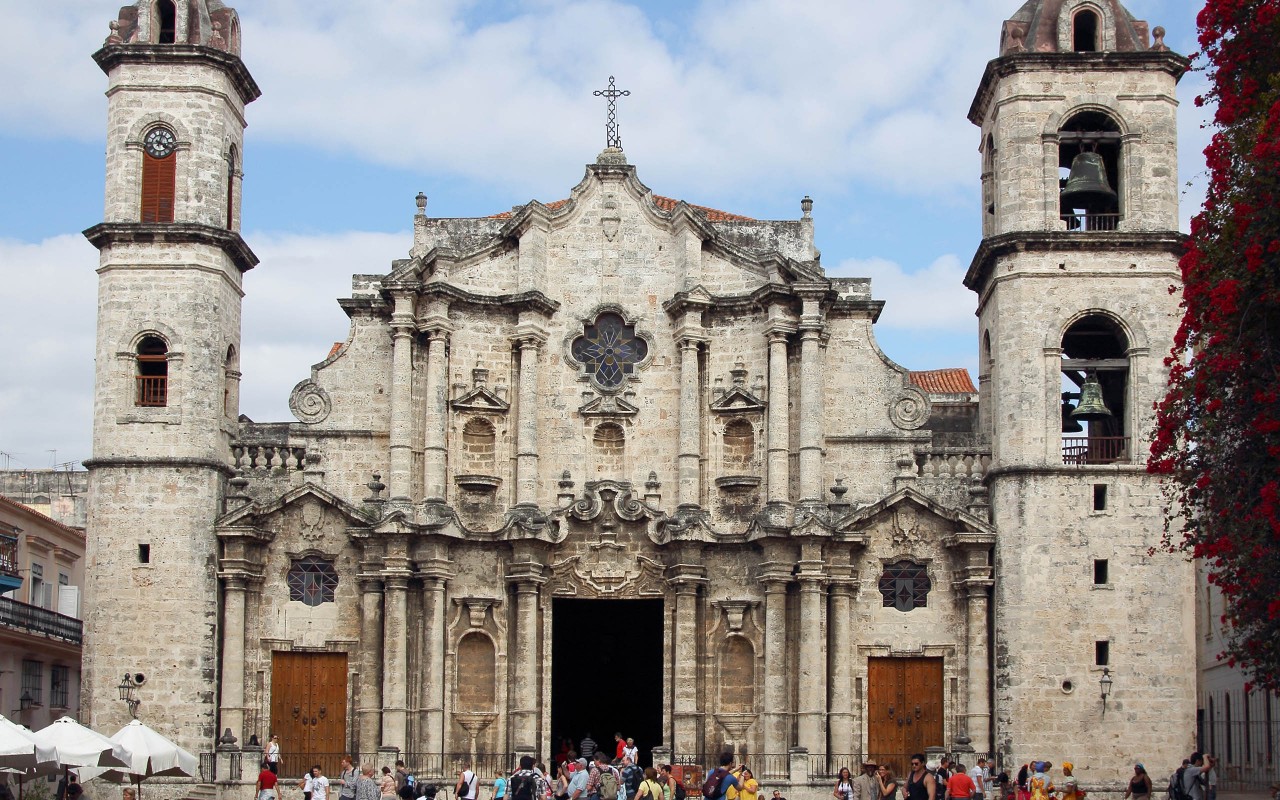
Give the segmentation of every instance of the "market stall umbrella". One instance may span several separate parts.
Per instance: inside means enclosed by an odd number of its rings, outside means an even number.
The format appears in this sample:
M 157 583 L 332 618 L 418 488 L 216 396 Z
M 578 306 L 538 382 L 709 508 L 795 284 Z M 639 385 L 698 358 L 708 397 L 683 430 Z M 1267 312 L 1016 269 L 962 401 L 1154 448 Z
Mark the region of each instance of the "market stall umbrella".
M 57 749 L 58 763 L 66 773 L 74 768 L 93 767 L 128 767 L 131 761 L 131 754 L 125 746 L 78 723 L 69 717 L 62 717 L 48 726 L 32 734 L 36 742 Z
M 141 793 L 139 784 L 146 778 L 163 776 L 174 777 L 194 777 L 198 772 L 198 758 L 135 718 L 110 739 L 128 749 L 130 756 L 128 765 L 112 768 L 88 768 L 77 770 L 82 781 L 100 777 L 118 783 L 129 782 L 139 787 L 139 798 Z

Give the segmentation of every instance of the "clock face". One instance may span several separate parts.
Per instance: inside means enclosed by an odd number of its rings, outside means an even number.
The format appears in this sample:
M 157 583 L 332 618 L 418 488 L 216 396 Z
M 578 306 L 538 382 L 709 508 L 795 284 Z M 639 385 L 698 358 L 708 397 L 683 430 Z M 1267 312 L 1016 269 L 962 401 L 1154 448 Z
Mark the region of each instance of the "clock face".
M 172 132 L 165 128 L 158 127 L 151 130 L 144 139 L 144 150 L 154 158 L 164 158 L 172 154 L 176 146 L 176 140 Z

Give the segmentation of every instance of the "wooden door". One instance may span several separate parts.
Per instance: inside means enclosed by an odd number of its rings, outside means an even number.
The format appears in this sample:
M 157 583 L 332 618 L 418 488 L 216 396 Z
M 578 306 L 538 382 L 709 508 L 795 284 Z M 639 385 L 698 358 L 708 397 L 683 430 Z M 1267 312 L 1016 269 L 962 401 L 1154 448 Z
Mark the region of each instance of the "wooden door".
M 868 734 L 868 754 L 872 760 L 890 764 L 898 776 L 904 774 L 910 754 L 923 751 L 926 747 L 943 745 L 943 664 L 941 658 L 871 658 L 868 662 L 868 701 L 865 709 Z
M 340 757 L 346 752 L 347 734 L 347 655 L 343 653 L 305 653 L 278 651 L 273 653 L 272 664 L 271 731 L 280 736 L 282 774 L 301 775 L 313 764 L 320 764 L 327 776 L 337 774 Z

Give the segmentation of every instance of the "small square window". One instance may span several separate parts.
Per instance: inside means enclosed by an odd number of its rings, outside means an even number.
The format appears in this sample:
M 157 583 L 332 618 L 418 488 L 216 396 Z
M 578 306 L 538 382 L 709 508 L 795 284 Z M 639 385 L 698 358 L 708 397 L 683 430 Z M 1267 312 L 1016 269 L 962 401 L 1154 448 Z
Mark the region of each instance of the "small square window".
M 1109 641 L 1103 640 L 1095 641 L 1095 666 L 1109 666 Z
M 138 543 L 138 559 L 139 563 L 146 564 L 150 564 L 150 545 L 146 543 Z
M 1107 507 L 1107 484 L 1093 484 L 1093 511 L 1105 511 Z
M 1109 583 L 1109 564 L 1107 559 L 1095 559 L 1093 569 L 1093 583 L 1096 585 L 1104 585 Z

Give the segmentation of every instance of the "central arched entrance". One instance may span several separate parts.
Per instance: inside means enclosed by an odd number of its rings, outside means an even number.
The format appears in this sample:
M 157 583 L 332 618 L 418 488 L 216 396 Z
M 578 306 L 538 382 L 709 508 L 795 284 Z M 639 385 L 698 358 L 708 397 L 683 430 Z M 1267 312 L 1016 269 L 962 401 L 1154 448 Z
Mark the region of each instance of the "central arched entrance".
M 562 739 L 568 738 L 576 751 L 582 738 L 588 734 L 612 757 L 614 751 L 614 731 L 635 739 L 641 765 L 651 765 L 651 748 L 663 744 L 663 666 L 666 657 L 663 634 L 663 599 L 608 600 L 557 598 L 552 601 L 552 631 L 551 755 L 558 753 Z

